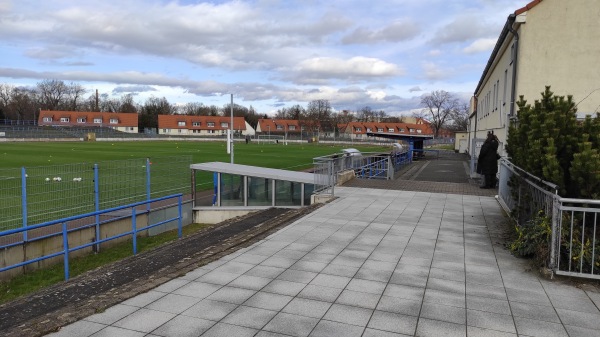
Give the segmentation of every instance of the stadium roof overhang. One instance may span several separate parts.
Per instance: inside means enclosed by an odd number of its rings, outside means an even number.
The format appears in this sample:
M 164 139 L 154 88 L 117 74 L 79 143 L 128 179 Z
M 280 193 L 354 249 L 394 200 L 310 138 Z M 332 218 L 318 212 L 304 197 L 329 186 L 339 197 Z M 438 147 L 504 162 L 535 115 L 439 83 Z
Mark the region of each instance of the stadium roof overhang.
M 420 141 L 431 139 L 434 139 L 433 135 L 404 135 L 398 134 L 382 133 L 372 132 L 368 132 L 366 133 L 368 137 L 378 137 L 391 139 L 402 140 L 409 142 Z

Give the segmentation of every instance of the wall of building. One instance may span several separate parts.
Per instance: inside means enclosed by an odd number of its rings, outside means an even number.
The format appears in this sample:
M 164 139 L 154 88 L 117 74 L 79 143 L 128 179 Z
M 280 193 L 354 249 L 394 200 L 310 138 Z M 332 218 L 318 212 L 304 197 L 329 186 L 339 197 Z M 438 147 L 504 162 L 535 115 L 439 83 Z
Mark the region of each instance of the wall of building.
M 521 46 L 519 50 L 518 83 L 517 89 L 518 95 L 524 95 L 526 100 L 532 104 L 537 99 L 542 98 L 540 94 L 544 89 L 546 85 L 551 85 L 551 90 L 557 95 L 563 95 L 572 94 L 576 103 L 583 100 L 578 106 L 578 112 L 583 113 L 590 113 L 597 110 L 600 105 L 600 65 L 598 59 L 600 52 L 600 3 L 596 0 L 564 1 L 560 0 L 544 0 L 526 13 L 526 21 L 520 28 Z M 583 99 L 591 93 L 588 99 Z
M 476 138 L 485 138 L 488 131 L 492 130 L 502 141 L 506 139 L 508 126 L 508 114 L 510 113 L 512 82 L 514 61 L 512 54 L 514 43 L 514 39 L 510 36 L 499 51 L 495 65 L 489 69 L 486 82 L 483 84 L 477 96 L 477 113 L 471 121 L 471 139 Z

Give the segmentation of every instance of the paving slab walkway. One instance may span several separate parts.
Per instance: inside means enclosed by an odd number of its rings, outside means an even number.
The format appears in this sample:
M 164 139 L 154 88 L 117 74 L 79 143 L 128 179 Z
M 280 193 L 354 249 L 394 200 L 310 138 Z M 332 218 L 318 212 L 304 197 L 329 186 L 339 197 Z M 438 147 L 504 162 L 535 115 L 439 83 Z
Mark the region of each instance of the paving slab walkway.
M 531 271 L 529 261 L 515 258 L 503 246 L 507 219 L 493 196 L 384 189 L 342 187 L 336 189 L 337 199 L 261 241 L 99 313 L 67 326 L 49 336 L 55 337 L 78 336 L 326 336 L 361 337 L 392 336 L 600 336 L 600 296 L 594 288 L 576 287 L 560 281 L 541 278 Z

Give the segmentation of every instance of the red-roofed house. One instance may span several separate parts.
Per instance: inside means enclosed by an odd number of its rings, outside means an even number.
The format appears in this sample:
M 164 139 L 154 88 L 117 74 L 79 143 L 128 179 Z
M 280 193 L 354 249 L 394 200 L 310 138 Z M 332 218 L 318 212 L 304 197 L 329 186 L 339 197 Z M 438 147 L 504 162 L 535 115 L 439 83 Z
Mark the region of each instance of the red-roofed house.
M 397 135 L 434 135 L 428 124 L 391 123 L 385 122 L 377 123 L 379 122 L 352 122 L 347 124 L 343 130 L 344 134 L 353 139 L 362 140 L 367 139 L 367 133 L 381 133 Z
M 258 122 L 256 132 L 266 134 L 264 133 L 281 134 L 300 134 L 301 129 L 300 124 L 298 120 L 271 119 L 259 119 Z
M 228 129 L 230 129 L 231 117 L 213 116 L 200 116 L 178 115 L 158 115 L 158 128 L 159 134 L 166 135 L 176 135 L 211 136 L 222 135 L 226 134 Z M 245 121 L 244 117 L 234 117 L 233 128 L 235 133 L 240 133 L 243 135 L 254 135 L 254 129 Z
M 118 131 L 133 133 L 138 133 L 138 114 L 134 113 L 119 113 L 97 112 L 62 111 L 41 110 L 38 120 L 38 125 L 43 126 L 68 126 L 91 127 L 109 127 Z

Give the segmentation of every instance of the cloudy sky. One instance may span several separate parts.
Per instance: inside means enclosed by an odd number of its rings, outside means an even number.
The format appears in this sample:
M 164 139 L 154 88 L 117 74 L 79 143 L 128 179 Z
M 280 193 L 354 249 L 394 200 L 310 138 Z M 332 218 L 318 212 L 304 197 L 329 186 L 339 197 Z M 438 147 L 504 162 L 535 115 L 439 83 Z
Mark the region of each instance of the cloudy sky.
M 44 79 L 56 79 L 81 84 L 91 93 L 96 90 L 117 97 L 131 92 L 139 103 L 152 96 L 165 97 L 172 103 L 197 102 L 220 106 L 227 105 L 233 92 L 235 104 L 254 107 L 259 113 L 271 113 L 280 108 L 322 99 L 329 100 L 335 110 L 347 109 L 355 111 L 367 106 L 394 115 L 419 107 L 420 96 L 435 90 L 446 90 L 466 99 L 472 94 L 508 15 L 526 4 L 528 0 L 297 0 L 212 1 L 114 0 L 92 1 L 70 0 L 0 0 L 0 82 L 20 86 L 32 86 Z

